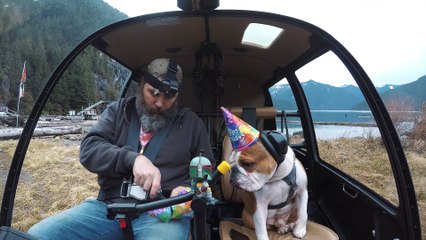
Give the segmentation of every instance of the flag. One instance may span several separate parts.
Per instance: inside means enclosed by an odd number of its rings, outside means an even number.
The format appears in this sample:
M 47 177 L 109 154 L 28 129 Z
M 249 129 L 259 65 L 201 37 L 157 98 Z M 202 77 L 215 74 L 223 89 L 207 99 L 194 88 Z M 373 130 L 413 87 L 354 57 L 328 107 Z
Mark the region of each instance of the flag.
M 21 82 L 19 88 L 19 98 L 25 97 L 24 96 L 24 84 L 25 83 Z
M 26 79 L 26 62 L 25 60 L 23 67 L 21 79 L 21 83 L 25 83 Z

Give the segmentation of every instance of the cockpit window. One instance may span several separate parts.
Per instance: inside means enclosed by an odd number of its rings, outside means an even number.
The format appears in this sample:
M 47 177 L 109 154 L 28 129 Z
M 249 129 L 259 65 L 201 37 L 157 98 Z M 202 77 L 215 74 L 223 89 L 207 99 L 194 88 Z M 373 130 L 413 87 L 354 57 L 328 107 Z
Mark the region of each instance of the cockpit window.
M 270 47 L 275 40 L 284 32 L 284 29 L 273 26 L 263 24 L 255 23 L 250 23 L 247 27 L 244 32 L 243 38 L 241 42 L 242 44 L 247 45 L 253 46 L 266 49 Z M 257 33 L 262 32 L 262 35 Z
M 102 112 L 107 103 L 116 100 L 119 96 L 122 88 L 127 80 L 130 76 L 131 71 L 93 47 L 89 46 L 79 55 L 67 69 L 55 88 L 47 103 L 43 113 L 45 115 L 50 115 L 55 114 L 60 115 L 64 115 L 72 117 L 83 117 L 89 114 L 96 115 Z
M 298 110 L 294 96 L 286 78 L 284 78 L 279 82 L 270 88 L 269 87 L 269 92 L 272 97 L 272 101 L 274 106 L 277 110 L 277 114 L 276 123 L 277 129 L 285 134 L 290 144 L 302 144 L 304 141 L 304 136 L 300 117 L 297 113 L 297 109 Z
M 334 53 L 329 52 L 301 68 L 296 74 L 300 81 L 309 104 L 321 159 L 346 173 L 379 194 L 390 202 L 398 205 L 398 199 L 397 190 L 388 154 L 376 122 L 372 114 L 371 110 L 357 84 L 344 66 Z

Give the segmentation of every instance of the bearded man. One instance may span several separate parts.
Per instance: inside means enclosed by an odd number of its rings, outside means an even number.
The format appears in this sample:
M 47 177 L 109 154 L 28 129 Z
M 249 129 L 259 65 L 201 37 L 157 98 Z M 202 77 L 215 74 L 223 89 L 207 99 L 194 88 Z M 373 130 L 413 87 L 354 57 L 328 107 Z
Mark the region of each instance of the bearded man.
M 80 163 L 91 172 L 98 174 L 98 180 L 100 191 L 97 199 L 89 199 L 80 204 L 57 215 L 47 218 L 30 228 L 28 232 L 42 239 L 122 239 L 129 238 L 129 234 L 121 229 L 117 219 L 111 220 L 107 218 L 107 203 L 142 203 L 139 192 L 144 192 L 150 200 L 155 200 L 159 194 L 166 197 L 176 196 L 184 189 L 190 187 L 189 165 L 192 158 L 199 156 L 201 152 L 214 163 L 209 138 L 203 122 L 195 113 L 186 108 L 179 108 L 178 103 L 179 87 L 182 81 L 182 69 L 173 60 L 161 58 L 153 61 L 148 65 L 147 70 L 140 81 L 139 93 L 137 97 L 124 98 L 110 104 L 82 141 L 80 149 Z M 131 234 L 134 239 L 188 239 L 190 230 L 190 219 L 186 218 L 172 220 L 166 223 L 146 213 L 134 213 L 130 219 L 131 229 Z M 133 194 L 123 196 L 122 188 L 130 182 L 132 189 L 140 188 Z M 159 149 L 151 160 L 147 149 L 152 149 L 156 144 Z M 165 136 L 161 141 L 150 145 L 152 139 L 162 134 Z

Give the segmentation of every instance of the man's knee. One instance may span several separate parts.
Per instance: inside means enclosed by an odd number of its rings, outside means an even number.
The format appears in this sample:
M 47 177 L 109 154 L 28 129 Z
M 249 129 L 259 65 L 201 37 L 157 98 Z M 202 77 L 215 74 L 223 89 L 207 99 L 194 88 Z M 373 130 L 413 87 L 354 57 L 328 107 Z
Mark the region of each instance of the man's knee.
M 158 220 L 149 216 L 145 216 L 148 218 L 152 218 L 147 221 L 139 222 L 139 226 L 133 224 L 134 229 L 135 239 L 143 239 L 142 235 L 143 236 L 149 236 L 153 239 L 162 239 L 166 240 L 175 239 L 188 239 L 190 230 L 190 219 L 174 219 L 169 222 L 165 223 Z

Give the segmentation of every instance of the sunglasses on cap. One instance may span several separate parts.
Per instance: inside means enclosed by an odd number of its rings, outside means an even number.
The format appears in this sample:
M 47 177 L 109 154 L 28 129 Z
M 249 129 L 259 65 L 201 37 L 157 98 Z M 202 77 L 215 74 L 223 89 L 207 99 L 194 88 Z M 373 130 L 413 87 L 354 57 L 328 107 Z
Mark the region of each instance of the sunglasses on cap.
M 169 63 L 165 79 L 162 81 L 155 77 L 151 74 L 147 72 L 145 73 L 144 80 L 159 91 L 159 92 L 163 93 L 166 97 L 171 98 L 175 96 L 178 92 L 179 88 L 179 83 L 176 77 L 178 69 L 177 70 L 177 65 L 174 61 L 170 60 Z

